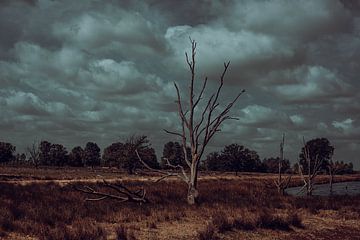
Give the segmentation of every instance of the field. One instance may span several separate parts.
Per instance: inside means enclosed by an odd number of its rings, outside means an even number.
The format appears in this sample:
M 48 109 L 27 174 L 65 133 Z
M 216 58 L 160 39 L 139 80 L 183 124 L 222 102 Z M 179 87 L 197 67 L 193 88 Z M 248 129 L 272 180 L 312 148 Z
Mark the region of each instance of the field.
M 130 176 L 116 169 L 42 168 L 38 169 L 9 167 L 0 167 L 0 239 L 153 239 L 323 239 L 360 239 L 360 196 L 306 197 L 279 196 L 272 184 L 277 175 L 244 173 L 237 176 L 230 173 L 217 174 L 213 173 L 201 173 L 199 182 L 200 200 L 199 206 L 188 206 L 185 199 L 186 185 L 174 179 L 153 183 L 157 176 L 147 173 Z M 85 201 L 86 196 L 74 188 L 86 185 L 105 190 L 101 185 L 102 178 L 112 182 L 119 181 L 133 189 L 144 186 L 150 203 L 140 205 L 136 203 L 120 203 L 114 200 L 106 200 L 93 202 Z M 335 176 L 335 181 L 360 180 L 360 175 Z M 301 184 L 300 178 L 295 177 L 292 186 Z M 319 176 L 318 182 L 327 182 L 327 176 Z

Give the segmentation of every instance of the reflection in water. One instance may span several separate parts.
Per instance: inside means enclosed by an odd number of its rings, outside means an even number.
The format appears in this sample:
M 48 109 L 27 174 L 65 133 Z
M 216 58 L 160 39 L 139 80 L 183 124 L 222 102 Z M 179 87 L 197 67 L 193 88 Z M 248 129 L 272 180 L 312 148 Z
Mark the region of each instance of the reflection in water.
M 333 195 L 355 195 L 360 194 L 360 181 L 352 181 L 350 182 L 333 183 Z M 320 184 L 314 186 L 313 195 L 324 196 L 329 196 L 329 184 Z M 303 186 L 299 187 L 294 187 L 286 189 L 286 193 L 287 193 L 291 195 L 302 196 L 306 195 L 305 190 L 299 193 L 299 192 L 302 187 Z

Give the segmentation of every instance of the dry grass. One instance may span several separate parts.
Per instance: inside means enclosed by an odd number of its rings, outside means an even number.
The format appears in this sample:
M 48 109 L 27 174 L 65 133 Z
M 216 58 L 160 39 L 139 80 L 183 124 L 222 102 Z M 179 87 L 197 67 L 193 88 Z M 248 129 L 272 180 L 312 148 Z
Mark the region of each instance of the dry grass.
M 124 177 L 124 183 L 134 189 L 140 186 L 145 186 L 151 204 L 139 205 L 132 203 L 120 203 L 110 200 L 99 202 L 85 202 L 83 194 L 73 188 L 83 183 L 69 183 L 61 186 L 55 182 L 39 184 L 35 183 L 23 185 L 4 181 L 0 183 L 0 239 L 24 239 L 28 236 L 40 239 L 197 239 L 266 239 L 271 236 L 280 239 L 295 239 L 300 236 L 313 236 L 307 239 L 315 239 L 319 236 L 331 238 L 336 231 L 348 234 L 354 239 L 360 235 L 360 196 L 353 196 L 315 197 L 309 198 L 303 197 L 279 196 L 274 189 L 268 187 L 272 177 L 254 174 L 239 178 L 223 176 L 203 177 L 199 185 L 201 196 L 199 206 L 188 206 L 185 201 L 186 187 L 183 183 L 175 181 L 162 182 L 155 184 L 150 181 L 139 181 Z M 332 234 L 323 221 L 332 220 Z M 74 173 L 58 173 L 58 175 L 70 175 Z

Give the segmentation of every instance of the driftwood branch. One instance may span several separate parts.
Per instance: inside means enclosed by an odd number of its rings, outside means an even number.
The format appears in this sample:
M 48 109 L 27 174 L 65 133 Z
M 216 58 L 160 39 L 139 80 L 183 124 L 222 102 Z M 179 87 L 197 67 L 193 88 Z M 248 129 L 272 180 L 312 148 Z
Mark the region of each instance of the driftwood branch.
M 99 201 L 107 199 L 114 199 L 120 202 L 126 202 L 145 203 L 149 203 L 149 201 L 146 197 L 146 193 L 145 189 L 142 188 L 138 190 L 134 191 L 131 190 L 125 186 L 121 183 L 110 183 L 105 180 L 103 180 L 104 186 L 110 189 L 115 190 L 115 193 L 99 191 L 87 185 L 80 187 L 75 187 L 75 189 L 83 193 L 85 193 L 91 196 L 86 198 L 85 201 Z

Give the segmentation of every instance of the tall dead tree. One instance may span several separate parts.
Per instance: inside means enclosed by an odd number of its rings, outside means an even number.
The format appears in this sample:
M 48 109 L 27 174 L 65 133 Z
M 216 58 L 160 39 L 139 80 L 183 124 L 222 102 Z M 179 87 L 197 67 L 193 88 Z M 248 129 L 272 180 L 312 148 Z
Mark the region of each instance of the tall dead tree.
M 177 101 L 178 113 L 181 124 L 181 130 L 177 132 L 173 131 L 165 130 L 166 133 L 174 135 L 181 138 L 183 150 L 185 158 L 186 166 L 177 165 L 173 165 L 168 161 L 167 165 L 177 172 L 163 172 L 164 178 L 168 176 L 177 176 L 188 184 L 187 200 L 189 204 L 196 204 L 198 197 L 198 172 L 200 160 L 203 155 L 207 145 L 216 132 L 220 131 L 219 127 L 225 120 L 236 119 L 228 115 L 230 110 L 245 90 L 241 90 L 227 105 L 220 109 L 219 97 L 223 87 L 225 75 L 228 69 L 230 62 L 224 63 L 224 68 L 220 77 L 220 81 L 216 91 L 210 96 L 206 103 L 205 107 L 201 110 L 199 103 L 203 99 L 208 79 L 206 77 L 198 94 L 195 93 L 196 71 L 196 50 L 197 44 L 194 40 L 190 39 L 191 45 L 191 57 L 185 52 L 186 62 L 190 71 L 189 96 L 188 101 L 184 101 L 178 85 L 174 82 L 174 86 L 177 94 Z M 187 149 L 189 146 L 191 150 L 191 159 L 188 158 Z M 140 155 L 139 159 L 143 162 Z
M 33 142 L 31 146 L 27 147 L 27 151 L 30 155 L 30 159 L 32 163 L 37 169 L 40 163 L 40 148 L 38 143 L 37 142 Z
M 288 186 L 291 180 L 292 175 L 286 176 L 288 177 L 283 178 L 282 173 L 282 167 L 284 160 L 284 148 L 285 138 L 285 134 L 283 134 L 282 140 L 280 144 L 280 156 L 278 164 L 278 177 L 274 182 L 277 188 L 279 194 L 284 195 L 285 191 L 285 190 Z
M 327 167 L 328 167 L 329 177 L 329 192 L 331 196 L 333 193 L 333 184 L 335 175 L 339 172 L 340 168 L 341 169 L 339 165 L 333 162 L 332 157 L 331 157 Z
M 306 144 L 304 139 L 303 137 L 304 152 L 304 156 L 307 167 L 308 167 L 307 174 L 304 174 L 304 170 L 302 165 L 300 163 L 299 166 L 299 170 L 302 181 L 303 180 L 304 184 L 300 191 L 306 190 L 306 194 L 307 196 L 311 196 L 314 188 L 315 181 L 314 181 L 316 177 L 319 173 L 320 172 L 323 161 L 323 159 L 319 157 L 319 154 L 315 154 L 314 156 L 310 154 L 310 150 Z

